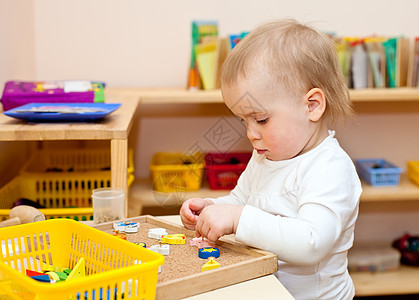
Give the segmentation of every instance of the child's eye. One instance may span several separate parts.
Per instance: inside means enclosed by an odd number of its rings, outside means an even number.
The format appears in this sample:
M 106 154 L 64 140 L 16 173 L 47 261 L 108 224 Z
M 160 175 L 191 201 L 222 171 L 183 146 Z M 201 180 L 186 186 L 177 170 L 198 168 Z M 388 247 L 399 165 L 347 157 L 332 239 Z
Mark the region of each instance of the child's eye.
M 266 119 L 256 120 L 258 124 L 266 124 L 268 120 L 268 118 L 264 118 Z

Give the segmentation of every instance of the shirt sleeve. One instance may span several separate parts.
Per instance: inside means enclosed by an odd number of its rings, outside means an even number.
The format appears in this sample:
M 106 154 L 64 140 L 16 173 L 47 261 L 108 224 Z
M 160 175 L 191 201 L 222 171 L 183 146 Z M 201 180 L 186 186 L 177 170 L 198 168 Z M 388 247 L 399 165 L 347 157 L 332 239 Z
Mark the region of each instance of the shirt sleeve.
M 292 263 L 303 264 L 312 264 L 317 262 L 327 255 L 345 230 L 353 227 L 358 211 L 358 201 L 361 191 L 359 180 L 351 163 L 331 160 L 325 166 L 320 163 L 316 165 L 306 165 L 302 163 L 297 172 L 298 189 L 297 200 L 298 209 L 296 217 L 287 217 L 271 214 L 252 206 L 246 205 L 241 214 L 236 234 L 236 239 L 249 245 L 270 251 L 278 255 L 280 260 Z

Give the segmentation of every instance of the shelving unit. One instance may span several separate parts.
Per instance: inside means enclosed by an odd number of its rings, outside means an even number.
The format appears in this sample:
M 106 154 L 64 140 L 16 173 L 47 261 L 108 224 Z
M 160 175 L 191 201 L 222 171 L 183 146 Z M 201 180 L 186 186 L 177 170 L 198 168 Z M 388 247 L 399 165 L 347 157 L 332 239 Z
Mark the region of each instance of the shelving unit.
M 109 141 L 110 146 L 111 166 L 111 186 L 123 188 L 127 195 L 128 190 L 127 175 L 128 149 L 128 138 L 135 116 L 139 102 L 137 98 L 122 95 L 116 99 L 108 98 L 108 102 L 122 103 L 120 108 L 107 118 L 93 123 L 39 123 L 35 124 L 27 123 L 9 117 L 0 113 L 0 141 L 14 142 L 19 141 L 23 142 L 34 141 L 44 142 L 45 141 L 79 141 L 90 140 L 95 142 L 104 141 Z M 129 202 L 125 201 L 125 215 L 127 215 Z
M 363 193 L 360 200 L 363 203 L 370 203 L 391 202 L 395 200 L 400 201 L 410 201 L 419 202 L 419 187 L 413 183 L 409 180 L 406 174 L 403 174 L 400 179 L 400 183 L 396 186 L 381 187 L 377 187 L 373 186 L 363 183 Z
M 141 104 L 190 104 L 197 103 L 201 104 L 212 103 L 223 103 L 221 92 L 220 90 L 216 90 L 204 91 L 206 90 L 189 91 L 185 89 L 173 88 L 150 89 L 128 88 L 108 88 L 106 92 L 108 94 L 115 94 L 128 96 L 137 95 L 141 98 Z M 354 103 L 377 102 L 414 102 L 419 103 L 419 89 L 411 88 L 398 88 L 396 89 L 382 88 L 380 89 L 370 89 L 350 90 L 350 95 L 351 99 Z
M 399 294 L 412 294 L 419 293 L 419 268 L 402 266 L 399 270 L 380 273 L 351 273 L 356 289 L 356 296 L 365 296 Z M 359 107 L 363 111 L 377 113 L 393 113 L 397 111 L 419 111 L 419 89 L 407 88 L 399 88 L 397 89 L 377 89 L 351 90 L 350 95 L 356 111 Z M 111 93 L 137 94 L 141 100 L 141 105 L 178 104 L 186 105 L 191 104 L 215 104 L 224 105 L 220 90 L 208 91 L 189 91 L 182 89 L 110 89 Z M 374 207 L 374 210 L 380 210 L 388 204 L 397 206 L 401 203 L 410 209 L 419 209 L 419 187 L 410 182 L 406 175 L 402 175 L 399 186 L 389 187 L 373 187 L 366 184 L 362 185 L 364 190 L 360 200 L 361 206 Z M 183 200 L 194 197 L 216 197 L 224 195 L 229 191 L 213 191 L 204 185 L 201 190 L 194 192 L 174 194 L 165 194 L 153 192 L 151 179 L 136 179 L 130 190 L 130 199 L 140 202 L 144 206 L 162 205 L 162 201 L 170 205 L 181 205 Z M 166 106 L 161 106 L 162 111 Z

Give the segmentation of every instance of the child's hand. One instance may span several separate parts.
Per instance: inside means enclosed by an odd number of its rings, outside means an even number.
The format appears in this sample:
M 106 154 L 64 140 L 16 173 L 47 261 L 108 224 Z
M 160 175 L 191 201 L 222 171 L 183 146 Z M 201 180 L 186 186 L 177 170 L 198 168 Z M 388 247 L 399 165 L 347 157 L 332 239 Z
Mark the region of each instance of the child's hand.
M 234 205 L 211 205 L 202 210 L 201 214 L 200 214 L 195 227 L 196 236 L 201 238 L 201 236 L 205 237 L 209 240 L 214 242 L 224 235 L 231 234 L 236 232 L 238 223 L 244 206 Z
M 185 227 L 189 229 L 195 229 L 195 224 L 196 226 L 198 216 L 206 206 L 212 205 L 214 203 L 210 200 L 206 200 L 201 198 L 193 198 L 186 200 L 183 204 L 180 210 L 180 214 L 181 220 Z

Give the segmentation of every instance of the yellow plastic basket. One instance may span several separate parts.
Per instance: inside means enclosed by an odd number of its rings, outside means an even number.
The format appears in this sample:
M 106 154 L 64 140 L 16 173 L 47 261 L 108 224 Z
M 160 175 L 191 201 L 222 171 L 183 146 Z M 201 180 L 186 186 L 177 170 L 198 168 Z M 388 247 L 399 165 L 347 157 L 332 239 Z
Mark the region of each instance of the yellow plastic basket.
M 154 154 L 152 161 L 149 167 L 151 172 L 153 182 L 153 186 L 156 191 L 163 192 L 175 192 L 194 191 L 200 189 L 205 165 L 204 160 L 204 155 L 201 153 L 196 153 L 193 155 L 188 155 L 181 153 L 167 153 L 159 152 Z
M 33 189 L 27 189 L 25 184 L 26 182 L 22 180 L 22 176 L 17 176 L 1 188 L 0 189 L 0 220 L 8 219 L 10 211 L 15 201 L 23 198 L 32 200 L 36 198 L 36 194 Z M 79 208 L 52 208 L 38 209 L 43 213 L 47 219 L 60 218 L 70 218 L 78 221 L 93 220 L 93 207 L 81 207 Z
M 409 161 L 408 164 L 408 175 L 409 179 L 417 185 L 419 186 L 419 161 Z
M 93 213 L 91 195 L 93 189 L 111 186 L 110 153 L 105 149 L 74 149 L 72 150 L 46 150 L 35 152 L 21 170 L 21 174 L 8 183 L 0 189 L 0 219 L 7 218 L 14 202 L 21 198 L 29 199 L 46 207 L 42 211 L 47 218 L 70 218 L 78 220 L 93 220 Z M 132 150 L 128 157 L 128 187 L 134 180 L 134 171 Z
M 0 240 L 2 247 L 2 255 L 0 259 L 0 299 L 14 299 L 35 300 L 52 299 L 56 300 L 65 299 L 107 299 L 154 299 L 157 281 L 158 269 L 164 262 L 163 256 L 154 252 L 75 221 L 66 219 L 57 219 L 9 227 L 0 229 Z M 80 258 L 84 258 L 86 276 L 52 284 L 37 281 L 25 275 L 27 269 L 40 272 L 43 264 L 52 265 L 56 267 L 66 267 L 73 268 Z

